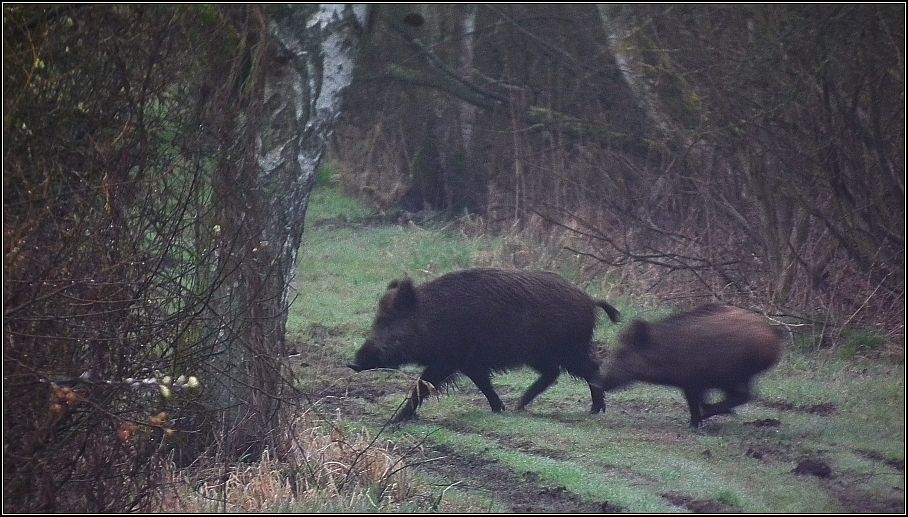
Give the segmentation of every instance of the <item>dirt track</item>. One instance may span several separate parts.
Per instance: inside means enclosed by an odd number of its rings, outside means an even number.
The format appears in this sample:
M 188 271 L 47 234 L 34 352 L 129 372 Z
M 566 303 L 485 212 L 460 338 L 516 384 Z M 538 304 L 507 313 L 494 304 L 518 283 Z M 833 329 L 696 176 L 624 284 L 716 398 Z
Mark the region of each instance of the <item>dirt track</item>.
M 738 446 L 740 461 L 760 462 L 785 468 L 787 476 L 812 479 L 837 502 L 843 512 L 904 512 L 905 505 L 900 484 L 904 479 L 904 462 L 871 451 L 855 449 L 854 454 L 879 464 L 881 476 L 891 476 L 892 486 L 891 496 L 883 498 L 869 494 L 861 488 L 861 480 L 829 463 L 820 450 L 815 455 L 804 455 L 797 445 L 771 440 L 773 432 L 785 425 L 786 413 L 803 413 L 826 419 L 840 411 L 835 404 L 829 403 L 805 406 L 775 402 L 770 403 L 758 401 L 754 403 L 776 410 L 779 416 L 741 422 L 754 432 Z M 593 500 L 582 497 L 561 486 L 547 482 L 533 472 L 518 473 L 490 457 L 426 441 L 408 460 L 416 470 L 424 472 L 444 486 L 453 485 L 455 490 L 483 495 L 516 512 L 535 512 L 596 513 L 629 511 L 607 498 Z M 395 388 L 369 382 L 339 382 L 312 395 L 318 398 L 329 397 L 344 408 L 345 417 L 351 421 L 362 420 L 381 427 L 385 422 L 371 410 L 384 399 L 405 396 Z M 641 484 L 652 484 L 651 488 L 664 502 L 667 507 L 695 513 L 717 513 L 736 512 L 742 510 L 718 500 L 700 499 L 675 491 L 661 491 L 657 483 L 641 478 Z M 540 446 L 520 437 L 488 436 L 502 447 L 546 458 L 563 461 L 570 458 L 571 452 Z M 652 431 L 652 436 L 658 443 L 669 445 L 686 438 L 684 434 L 691 432 L 682 426 L 667 432 Z M 645 421 L 649 408 L 644 404 L 624 404 L 620 409 L 630 421 Z M 452 432 L 476 433 L 450 420 L 443 424 Z M 337 379 L 350 375 L 340 364 L 319 368 L 337 369 Z M 634 480 L 640 474 L 630 471 L 620 471 L 616 474 Z M 701 433 L 714 434 L 722 427 L 707 427 Z M 701 452 L 705 460 L 709 460 L 713 452 L 707 449 Z M 332 336 L 322 335 L 321 339 L 330 341 Z M 563 425 L 570 425 L 572 421 L 568 418 Z M 455 393 L 443 396 L 462 396 Z

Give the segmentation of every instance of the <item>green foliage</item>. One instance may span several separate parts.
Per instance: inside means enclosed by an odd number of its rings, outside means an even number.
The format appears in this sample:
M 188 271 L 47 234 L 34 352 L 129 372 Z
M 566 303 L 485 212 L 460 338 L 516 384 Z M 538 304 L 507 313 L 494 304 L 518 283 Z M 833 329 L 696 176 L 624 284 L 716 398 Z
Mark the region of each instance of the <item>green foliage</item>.
M 886 345 L 886 338 L 873 330 L 861 328 L 845 328 L 841 333 L 833 334 L 831 328 L 814 327 L 804 331 L 796 332 L 793 336 L 791 348 L 802 353 L 816 353 L 822 349 L 830 349 L 843 359 L 850 359 L 862 355 L 872 354 L 883 350 Z
M 421 272 L 427 275 L 432 274 L 438 274 L 471 267 L 474 254 L 476 249 L 469 245 L 465 245 L 457 236 L 443 231 L 437 233 L 430 230 L 417 241 L 411 255 L 408 270 L 416 272 Z M 488 243 L 477 243 L 481 246 Z
M 306 214 L 306 222 L 309 227 L 323 221 L 334 220 L 343 223 L 356 220 L 366 216 L 370 212 L 367 208 L 357 201 L 342 195 L 337 189 L 316 187 L 311 194 L 310 206 Z
M 886 342 L 884 337 L 872 331 L 861 329 L 846 329 L 842 336 L 842 344 L 839 349 L 839 353 L 842 358 L 848 359 L 864 353 L 877 351 L 884 347 Z
M 791 345 L 792 350 L 804 353 L 808 353 L 816 351 L 819 347 L 820 337 L 812 333 L 795 333 L 793 337 Z
M 341 169 L 341 165 L 334 161 L 329 160 L 322 163 L 317 172 L 317 185 L 328 186 L 336 186 L 340 179 Z

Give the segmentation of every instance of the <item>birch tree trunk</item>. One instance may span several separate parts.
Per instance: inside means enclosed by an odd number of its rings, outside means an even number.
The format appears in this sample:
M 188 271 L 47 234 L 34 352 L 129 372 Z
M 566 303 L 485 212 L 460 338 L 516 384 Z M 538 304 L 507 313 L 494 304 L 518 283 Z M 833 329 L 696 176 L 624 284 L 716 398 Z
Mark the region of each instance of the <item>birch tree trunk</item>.
M 366 5 L 300 4 L 277 9 L 270 21 L 267 55 L 257 66 L 266 66 L 260 88 L 258 123 L 251 122 L 255 115 L 249 113 L 240 132 L 249 147 L 240 180 L 223 177 L 220 191 L 231 193 L 218 199 L 225 227 L 221 233 L 222 268 L 233 273 L 223 285 L 215 304 L 220 321 L 213 367 L 217 380 L 211 388 L 214 408 L 218 417 L 219 442 L 235 453 L 257 456 L 265 447 L 274 446 L 272 432 L 281 430 L 281 405 L 291 381 L 287 380 L 285 334 L 287 314 L 308 201 L 323 154 L 341 108 L 342 93 L 351 81 L 356 52 L 367 15 Z
M 725 131 L 715 121 L 705 122 L 701 116 L 698 127 L 689 123 L 698 113 L 680 100 L 697 97 L 696 84 L 674 92 L 678 98 L 664 98 L 653 88 L 655 83 L 673 73 L 673 67 L 664 65 L 672 61 L 667 52 L 647 40 L 646 29 L 626 11 L 628 6 L 598 4 L 597 8 L 608 39 L 609 49 L 629 90 L 640 108 L 645 112 L 668 146 L 679 150 L 701 177 L 701 204 L 709 203 L 735 225 L 737 230 L 759 246 L 769 270 L 768 278 L 773 302 L 781 306 L 788 301 L 791 283 L 800 268 L 794 252 L 803 245 L 805 212 L 790 203 L 784 192 L 785 184 L 774 171 L 782 167 L 780 163 L 767 168 L 766 160 L 744 149 L 731 153 L 716 144 L 716 134 L 723 135 Z M 646 62 L 642 55 L 646 52 L 661 54 L 657 66 Z M 741 213 L 757 215 L 746 219 Z M 732 191 L 733 196 L 727 197 L 723 192 Z

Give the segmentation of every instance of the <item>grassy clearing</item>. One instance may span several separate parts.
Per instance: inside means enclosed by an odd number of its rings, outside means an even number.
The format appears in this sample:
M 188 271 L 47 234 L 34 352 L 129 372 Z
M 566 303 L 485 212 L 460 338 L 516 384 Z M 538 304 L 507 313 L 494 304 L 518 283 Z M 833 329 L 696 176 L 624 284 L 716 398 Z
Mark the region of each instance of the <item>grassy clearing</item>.
M 377 301 L 388 281 L 407 273 L 418 282 L 473 265 L 490 265 L 514 256 L 514 241 L 466 232 L 455 224 L 435 228 L 356 224 L 367 212 L 330 188 L 315 191 L 297 277 L 300 294 L 290 313 L 291 338 L 299 341 L 311 366 L 300 370 L 300 384 L 315 394 L 327 394 L 331 408 L 360 421 L 354 425 L 393 442 L 409 461 L 436 460 L 413 470 L 415 478 L 433 489 L 434 499 L 420 507 L 449 511 L 508 511 L 521 508 L 519 498 L 537 500 L 539 509 L 561 497 L 582 511 L 590 504 L 633 512 L 702 511 L 792 512 L 904 511 L 904 366 L 859 358 L 790 350 L 779 366 L 758 381 L 758 400 L 740 408 L 737 415 L 712 419 L 697 432 L 687 429 L 687 409 L 679 390 L 641 385 L 608 395 L 605 415 L 588 416 L 589 392 L 584 382 L 565 376 L 523 413 L 492 414 L 479 390 L 464 378 L 448 393 L 427 400 L 416 422 L 397 428 L 382 427 L 404 398 L 419 369 L 354 374 L 344 367 L 368 331 Z M 528 369 L 496 376 L 492 382 L 510 408 L 536 376 Z M 631 303 L 609 297 L 606 283 L 584 286 L 591 294 L 608 297 L 624 312 L 626 322 L 636 317 L 657 318 L 658 311 L 643 312 Z M 603 315 L 595 337 L 608 350 L 623 326 L 611 324 Z M 793 472 L 803 459 L 819 460 L 832 469 L 828 477 Z M 523 251 L 521 265 L 545 267 L 552 257 L 527 262 Z M 496 476 L 509 482 L 488 488 Z

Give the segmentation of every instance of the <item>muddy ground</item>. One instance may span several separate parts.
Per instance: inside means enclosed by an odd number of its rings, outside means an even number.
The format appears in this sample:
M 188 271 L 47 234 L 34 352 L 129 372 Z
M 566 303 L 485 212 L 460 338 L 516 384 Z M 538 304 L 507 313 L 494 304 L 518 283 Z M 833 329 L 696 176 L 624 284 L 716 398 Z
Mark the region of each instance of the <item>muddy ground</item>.
M 602 513 L 616 513 L 628 510 L 608 500 L 587 500 L 569 491 L 564 486 L 553 486 L 531 472 L 519 474 L 491 458 L 434 444 L 424 444 L 410 453 L 408 459 L 415 470 L 426 473 L 443 487 L 453 485 L 458 490 L 484 495 L 515 512 Z M 740 457 L 755 461 L 771 462 L 791 466 L 789 476 L 811 476 L 837 501 L 844 512 L 865 513 L 905 513 L 903 486 L 893 486 L 893 493 L 903 495 L 881 500 L 854 488 L 859 480 L 849 478 L 847 473 L 839 472 L 820 453 L 814 457 L 801 455 L 796 447 L 768 446 L 760 442 L 741 445 Z M 332 405 L 341 405 L 347 421 L 370 421 L 377 426 L 384 425 L 369 410 L 383 398 L 397 394 L 397 389 L 368 382 L 359 377 L 356 382 L 337 382 L 316 388 L 309 396 L 314 399 L 332 399 Z M 839 410 L 832 402 L 802 407 L 789 403 L 754 401 L 779 411 L 779 417 L 745 421 L 744 425 L 770 429 L 784 425 L 785 413 L 800 412 L 826 417 L 837 414 Z M 717 500 L 699 500 L 678 492 L 667 492 L 659 494 L 666 503 L 683 511 L 695 513 L 727 513 L 741 510 Z M 350 376 L 339 360 L 330 365 L 318 364 L 319 359 L 300 357 L 296 359 L 302 373 L 311 368 L 319 369 L 319 377 L 341 379 Z M 518 438 L 503 443 L 506 447 L 560 460 L 566 459 L 567 452 L 543 449 Z M 871 451 L 856 449 L 854 453 L 880 464 L 882 468 L 904 472 L 904 462 Z M 645 418 L 646 408 L 628 404 L 621 408 L 631 418 Z M 315 329 L 308 337 L 321 341 L 331 341 L 336 337 L 323 329 Z M 667 443 L 674 439 L 672 433 L 665 433 Z M 903 481 L 893 478 L 893 485 L 899 485 Z M 710 450 L 703 450 L 703 455 L 709 458 Z M 403 401 L 405 391 L 398 394 Z

